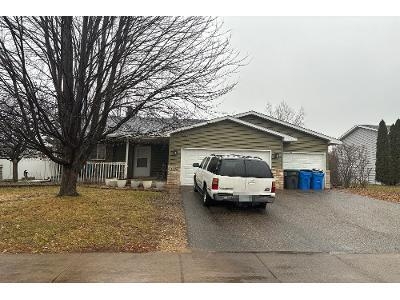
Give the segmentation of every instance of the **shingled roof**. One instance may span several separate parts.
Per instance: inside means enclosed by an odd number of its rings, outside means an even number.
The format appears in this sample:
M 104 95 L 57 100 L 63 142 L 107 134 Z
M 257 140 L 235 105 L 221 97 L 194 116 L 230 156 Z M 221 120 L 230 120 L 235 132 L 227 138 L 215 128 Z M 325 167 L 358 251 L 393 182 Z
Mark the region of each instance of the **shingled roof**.
M 126 137 L 140 138 L 141 137 L 159 137 L 166 136 L 166 133 L 172 130 L 175 130 L 182 127 L 190 126 L 203 121 L 204 120 L 192 119 L 164 118 L 150 118 L 136 117 L 127 122 L 116 131 L 108 136 L 109 138 Z

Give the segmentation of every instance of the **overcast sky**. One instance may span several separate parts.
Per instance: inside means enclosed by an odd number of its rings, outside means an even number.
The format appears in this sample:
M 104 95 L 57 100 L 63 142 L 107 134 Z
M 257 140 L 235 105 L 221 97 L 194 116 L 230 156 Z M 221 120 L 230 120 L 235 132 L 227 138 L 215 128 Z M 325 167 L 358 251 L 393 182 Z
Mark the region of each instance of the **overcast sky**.
M 400 17 L 224 17 L 225 28 L 232 30 L 232 45 L 250 58 L 250 63 L 241 69 L 236 89 L 224 97 L 218 110 L 230 113 L 235 113 L 253 110 L 264 112 L 267 100 L 273 104 L 278 103 L 283 99 L 294 108 L 304 107 L 306 114 L 304 126 L 332 136 L 337 137 L 356 124 L 378 124 L 382 118 L 391 125 L 400 115 Z

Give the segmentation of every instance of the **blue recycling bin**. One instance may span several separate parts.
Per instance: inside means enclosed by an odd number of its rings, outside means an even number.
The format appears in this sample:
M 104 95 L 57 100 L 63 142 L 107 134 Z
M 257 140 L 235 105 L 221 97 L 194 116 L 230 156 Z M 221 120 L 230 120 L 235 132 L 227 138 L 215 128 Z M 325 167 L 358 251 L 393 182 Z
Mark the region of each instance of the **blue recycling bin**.
M 300 170 L 299 175 L 299 184 L 298 186 L 300 190 L 309 190 L 311 185 L 311 180 L 313 172 L 310 170 Z
M 314 171 L 312 172 L 311 185 L 311 189 L 316 190 L 323 190 L 324 186 L 324 173 L 321 171 Z

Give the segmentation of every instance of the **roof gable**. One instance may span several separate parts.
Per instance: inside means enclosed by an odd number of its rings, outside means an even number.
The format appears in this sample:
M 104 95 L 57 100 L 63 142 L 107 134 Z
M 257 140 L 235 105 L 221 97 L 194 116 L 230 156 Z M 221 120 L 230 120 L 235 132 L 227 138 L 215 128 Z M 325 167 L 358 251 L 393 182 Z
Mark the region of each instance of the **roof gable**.
M 378 128 L 377 128 L 373 125 L 356 125 L 354 126 L 343 134 L 339 139 L 341 140 L 345 138 L 351 134 L 356 130 L 360 128 L 367 130 L 374 131 L 374 132 L 378 132 Z
M 228 120 L 244 126 L 252 128 L 275 136 L 281 137 L 284 142 L 292 142 L 297 141 L 297 138 L 272 130 L 241 120 L 230 116 L 226 116 L 226 117 L 217 118 L 203 122 L 198 123 L 193 125 L 180 128 L 169 132 L 168 135 L 200 127 L 212 124 L 226 120 Z
M 249 111 L 249 112 L 242 113 L 234 115 L 235 118 L 239 118 L 251 115 L 256 116 L 256 117 L 276 123 L 304 133 L 320 138 L 329 142 L 329 144 L 342 144 L 342 142 L 341 141 L 334 138 L 314 131 L 309 129 L 286 122 L 272 117 L 258 112 L 253 111 Z

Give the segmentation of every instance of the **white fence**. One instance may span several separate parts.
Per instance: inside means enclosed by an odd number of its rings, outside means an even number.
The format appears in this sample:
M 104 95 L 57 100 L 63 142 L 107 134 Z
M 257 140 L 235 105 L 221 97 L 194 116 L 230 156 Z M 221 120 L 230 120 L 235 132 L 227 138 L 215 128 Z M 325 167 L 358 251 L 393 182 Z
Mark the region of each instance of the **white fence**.
M 106 178 L 123 178 L 125 173 L 126 163 L 124 162 L 95 162 L 91 161 L 86 163 L 80 172 L 78 179 L 79 182 L 94 183 L 103 183 Z M 53 181 L 57 182 L 61 180 L 62 168 L 63 167 L 49 160 L 43 159 L 22 159 L 18 165 L 18 172 L 19 178 L 23 178 L 23 172 L 28 170 L 28 176 L 37 179 L 45 179 L 49 178 Z M 3 179 L 12 179 L 12 163 L 7 160 L 0 160 L 0 165 L 3 165 Z
M 53 168 L 54 163 L 46 159 L 32 158 L 22 158 L 18 164 L 18 177 L 21 178 L 24 176 L 24 171 L 27 170 L 29 177 L 34 177 L 37 179 L 42 179 L 46 178 L 51 177 L 51 173 Z M 2 179 L 12 179 L 13 175 L 13 166 L 11 161 L 4 159 L 0 159 L 0 165 L 3 165 L 2 172 Z

